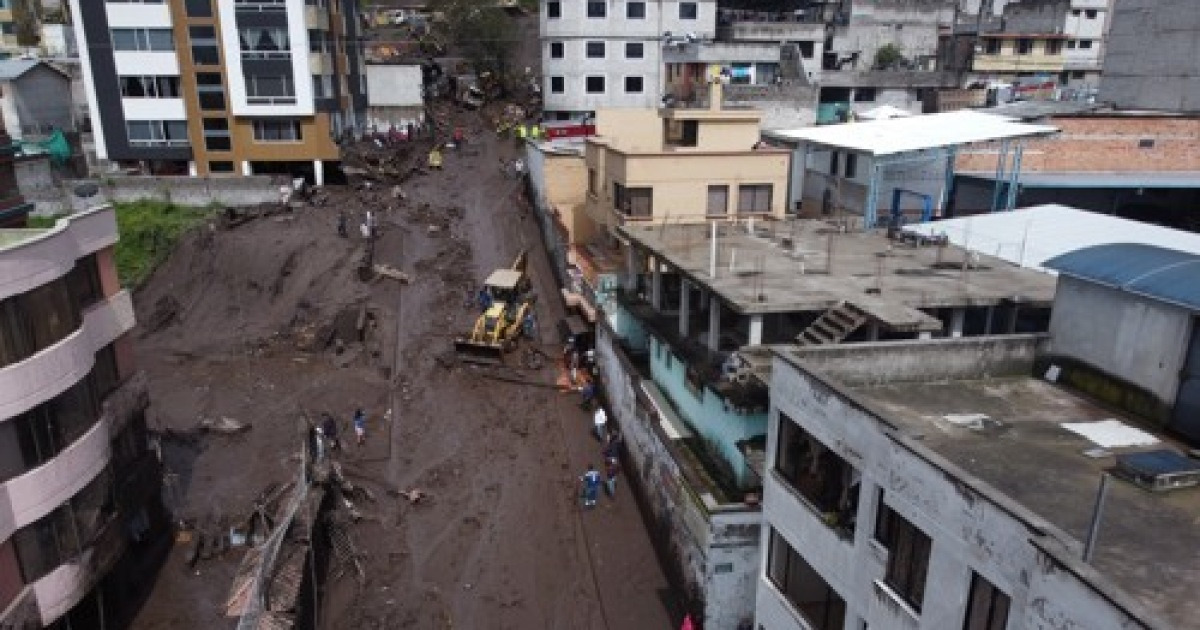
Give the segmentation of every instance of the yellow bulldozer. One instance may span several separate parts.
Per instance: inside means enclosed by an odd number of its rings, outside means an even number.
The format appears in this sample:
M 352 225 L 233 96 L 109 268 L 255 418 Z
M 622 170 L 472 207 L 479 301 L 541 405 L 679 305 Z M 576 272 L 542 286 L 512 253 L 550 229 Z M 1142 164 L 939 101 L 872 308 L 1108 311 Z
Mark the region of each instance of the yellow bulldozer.
M 522 332 L 525 319 L 532 309 L 536 300 L 531 291 L 531 283 L 526 273 L 527 252 L 522 251 L 516 258 L 510 268 L 494 270 L 487 278 L 481 291 L 481 300 L 484 311 L 478 318 L 469 336 L 456 338 L 455 351 L 460 360 L 471 363 L 488 364 L 501 364 L 505 352 L 514 349 Z

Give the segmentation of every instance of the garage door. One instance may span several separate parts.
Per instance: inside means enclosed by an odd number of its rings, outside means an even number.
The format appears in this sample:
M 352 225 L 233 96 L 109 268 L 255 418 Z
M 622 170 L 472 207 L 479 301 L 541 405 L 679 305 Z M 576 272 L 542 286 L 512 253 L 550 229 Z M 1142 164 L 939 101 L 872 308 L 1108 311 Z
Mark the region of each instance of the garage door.
M 1176 401 L 1171 425 L 1174 430 L 1190 439 L 1195 444 L 1200 444 L 1200 318 L 1194 322 L 1188 351 L 1183 370 L 1179 392 Z

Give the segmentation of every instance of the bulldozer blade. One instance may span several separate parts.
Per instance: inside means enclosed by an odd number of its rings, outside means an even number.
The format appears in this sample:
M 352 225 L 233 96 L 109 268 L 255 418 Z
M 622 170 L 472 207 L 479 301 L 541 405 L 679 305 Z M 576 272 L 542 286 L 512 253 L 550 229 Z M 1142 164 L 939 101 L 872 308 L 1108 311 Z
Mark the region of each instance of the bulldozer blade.
M 503 363 L 503 349 L 499 346 L 490 344 L 459 340 L 455 344 L 455 353 L 461 361 L 470 363 L 496 365 Z

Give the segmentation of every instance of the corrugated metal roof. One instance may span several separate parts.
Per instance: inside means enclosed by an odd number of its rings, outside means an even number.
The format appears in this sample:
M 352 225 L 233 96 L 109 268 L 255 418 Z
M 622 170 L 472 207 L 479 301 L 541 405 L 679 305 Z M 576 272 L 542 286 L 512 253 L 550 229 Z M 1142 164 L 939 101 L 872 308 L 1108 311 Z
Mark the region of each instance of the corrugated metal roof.
M 1070 252 L 1095 246 L 1119 243 L 1140 243 L 1200 254 L 1200 234 L 1155 225 L 1055 204 L 1047 204 L 1009 212 L 998 212 L 904 226 L 905 231 L 929 236 L 944 234 L 952 244 L 1000 258 L 1024 267 L 1045 270 L 1046 261 Z
M 1023 123 L 1007 117 L 965 110 L 874 121 L 858 122 L 764 132 L 766 137 L 785 142 L 800 143 L 870 155 L 890 155 L 997 140 L 1050 135 L 1059 131 L 1056 127 Z
M 1123 290 L 1183 306 L 1200 312 L 1200 255 L 1138 243 L 1117 243 L 1090 247 L 1058 256 L 1047 261 L 1045 265 L 1062 273 Z

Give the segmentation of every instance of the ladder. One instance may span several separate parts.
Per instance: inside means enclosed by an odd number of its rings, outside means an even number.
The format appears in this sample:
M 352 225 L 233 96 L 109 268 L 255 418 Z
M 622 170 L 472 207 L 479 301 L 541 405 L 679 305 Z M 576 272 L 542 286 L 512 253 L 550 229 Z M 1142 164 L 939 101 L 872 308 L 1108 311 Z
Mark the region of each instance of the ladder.
M 797 344 L 801 346 L 811 346 L 833 344 L 839 343 L 867 321 L 868 317 L 865 312 L 853 304 L 843 301 L 823 313 L 808 327 L 796 337 Z

